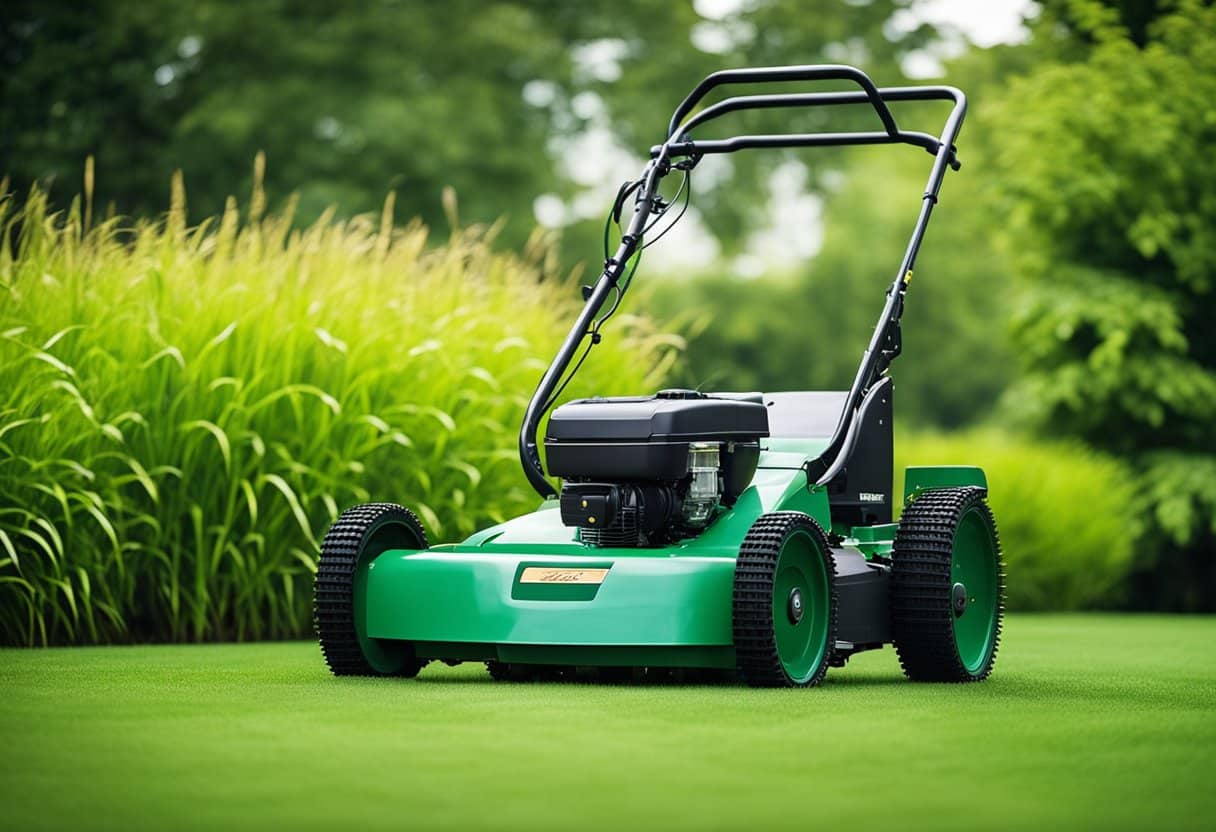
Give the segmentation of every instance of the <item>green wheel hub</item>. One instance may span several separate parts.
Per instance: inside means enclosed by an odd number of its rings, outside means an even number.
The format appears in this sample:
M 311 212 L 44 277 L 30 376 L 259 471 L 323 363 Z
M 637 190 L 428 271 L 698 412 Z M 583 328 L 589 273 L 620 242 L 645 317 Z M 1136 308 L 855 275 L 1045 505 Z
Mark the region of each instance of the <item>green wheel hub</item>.
M 796 529 L 787 538 L 778 558 L 774 583 L 773 602 L 774 635 L 779 658 L 786 672 L 795 684 L 806 684 L 820 666 L 828 649 L 828 617 L 830 592 L 823 554 L 818 550 L 817 543 L 805 529 Z
M 999 605 L 996 542 L 983 515 L 974 506 L 963 514 L 954 537 L 951 579 L 954 584 L 954 637 L 960 660 L 969 673 L 976 674 L 987 664 L 995 645 Z

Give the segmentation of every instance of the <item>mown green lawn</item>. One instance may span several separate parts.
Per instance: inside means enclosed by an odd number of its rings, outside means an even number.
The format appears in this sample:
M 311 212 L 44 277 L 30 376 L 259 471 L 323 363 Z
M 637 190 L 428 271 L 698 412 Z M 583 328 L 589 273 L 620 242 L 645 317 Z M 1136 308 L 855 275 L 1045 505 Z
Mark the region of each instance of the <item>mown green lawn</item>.
M 1212 829 L 1216 819 L 1216 618 L 1020 615 L 1009 620 L 995 675 L 980 686 L 918 685 L 903 681 L 891 650 L 859 657 L 814 690 L 758 691 L 738 687 L 491 683 L 481 666 L 427 667 L 417 681 L 330 678 L 315 647 L 308 643 L 0 651 L 1 826 L 6 829 L 468 829 L 873 829 Z

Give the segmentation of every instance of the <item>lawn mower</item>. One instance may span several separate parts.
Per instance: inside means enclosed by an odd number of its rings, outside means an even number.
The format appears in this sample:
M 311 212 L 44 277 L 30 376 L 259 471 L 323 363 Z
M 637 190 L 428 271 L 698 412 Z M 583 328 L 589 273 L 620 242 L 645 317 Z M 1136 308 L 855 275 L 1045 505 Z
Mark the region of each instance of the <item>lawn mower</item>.
M 416 675 L 427 662 L 485 662 L 495 680 L 597 675 L 607 681 L 675 673 L 680 679 L 727 674 L 753 686 L 813 686 L 856 653 L 893 643 L 905 674 L 913 680 L 967 682 L 985 679 L 993 668 L 1002 621 L 1004 580 L 999 540 L 981 468 L 957 465 L 907 468 L 899 522 L 893 522 L 892 362 L 901 352 L 900 321 L 917 254 L 947 168 L 959 169 L 955 143 L 967 106 L 963 92 L 948 86 L 877 87 L 863 71 L 840 64 L 726 70 L 709 75 L 679 105 L 639 179 L 622 186 L 608 219 L 619 224 L 630 198 L 633 212 L 612 253 L 606 241 L 603 274 L 583 291 L 585 305 L 528 403 L 518 442 L 524 473 L 543 501 L 538 510 L 478 532 L 459 544 L 430 546 L 416 514 L 394 503 L 361 504 L 342 513 L 323 540 L 315 585 L 315 623 L 324 658 L 334 675 Z M 712 393 L 673 388 L 645 396 L 580 399 L 553 407 L 631 284 L 642 248 L 657 239 L 656 224 L 680 198 L 661 194 L 663 178 L 679 173 L 686 209 L 691 172 L 704 156 L 754 149 L 895 144 L 924 148 L 934 159 L 909 244 L 850 388 L 842 392 Z M 731 112 L 779 108 L 827 108 L 868 104 L 878 119 L 872 131 L 793 133 L 696 140 L 691 133 Z M 916 101 L 953 102 L 940 136 L 900 129 L 889 104 Z M 848 91 L 737 95 L 701 107 L 707 94 L 723 85 L 847 81 Z M 536 435 L 547 412 L 543 464 Z

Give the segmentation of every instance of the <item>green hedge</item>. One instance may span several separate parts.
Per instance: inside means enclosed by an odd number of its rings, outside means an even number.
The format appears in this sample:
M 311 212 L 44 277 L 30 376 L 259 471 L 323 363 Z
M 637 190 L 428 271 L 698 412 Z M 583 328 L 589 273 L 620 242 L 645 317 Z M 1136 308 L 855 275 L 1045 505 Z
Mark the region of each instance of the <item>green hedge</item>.
M 904 468 L 911 465 L 966 464 L 982 466 L 988 478 L 991 504 L 996 517 L 1006 561 L 1008 607 L 1015 610 L 1110 608 L 1123 601 L 1140 525 L 1137 513 L 1132 473 L 1124 464 L 1075 442 L 1033 440 L 990 430 L 979 430 L 950 435 L 902 434 L 896 440 L 896 494 L 902 494 Z
M 295 637 L 308 632 L 317 540 L 342 507 L 369 499 L 402 500 L 419 512 L 434 540 L 451 540 L 536 505 L 517 463 L 514 441 L 523 407 L 574 316 L 578 289 L 554 275 L 548 248 L 539 239 L 522 258 L 491 249 L 492 230 L 461 230 L 436 246 L 424 227 L 393 228 L 387 219 L 322 220 L 306 230 L 293 230 L 289 215 L 262 217 L 259 193 L 244 218 L 233 203 L 222 217 L 187 228 L 180 180 L 172 209 L 162 223 L 105 221 L 90 228 L 79 203 L 66 213 L 50 213 L 42 196 L 0 202 L 0 570 L 0 643 L 14 644 Z M 622 313 L 567 394 L 640 392 L 659 385 L 679 344 Z

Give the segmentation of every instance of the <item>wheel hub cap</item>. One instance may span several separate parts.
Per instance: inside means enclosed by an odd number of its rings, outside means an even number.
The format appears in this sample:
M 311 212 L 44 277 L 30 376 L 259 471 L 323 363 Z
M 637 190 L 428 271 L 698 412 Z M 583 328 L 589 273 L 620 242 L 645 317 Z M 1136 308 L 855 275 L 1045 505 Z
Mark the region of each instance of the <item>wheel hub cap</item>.
M 787 606 L 789 616 L 791 623 L 796 624 L 800 621 L 804 613 L 804 609 L 802 593 L 800 588 L 795 587 L 790 593 Z
M 951 596 L 951 605 L 956 617 L 961 617 L 967 608 L 968 600 L 967 588 L 960 582 L 953 585 Z

